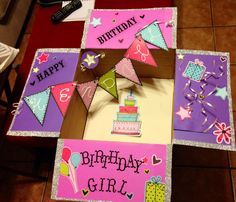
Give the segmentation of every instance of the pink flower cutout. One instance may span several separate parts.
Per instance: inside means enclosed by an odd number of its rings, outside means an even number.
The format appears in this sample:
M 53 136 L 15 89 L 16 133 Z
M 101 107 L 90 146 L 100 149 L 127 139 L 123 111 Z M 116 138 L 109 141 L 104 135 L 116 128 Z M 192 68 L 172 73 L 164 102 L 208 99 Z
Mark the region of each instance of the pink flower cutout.
M 226 127 L 226 124 L 222 122 L 223 123 L 218 123 L 218 121 L 215 125 L 215 128 L 216 126 L 217 130 L 213 131 L 213 134 L 217 136 L 216 141 L 219 145 L 220 144 L 224 141 L 226 144 L 230 144 L 231 140 L 231 131 L 230 127 Z

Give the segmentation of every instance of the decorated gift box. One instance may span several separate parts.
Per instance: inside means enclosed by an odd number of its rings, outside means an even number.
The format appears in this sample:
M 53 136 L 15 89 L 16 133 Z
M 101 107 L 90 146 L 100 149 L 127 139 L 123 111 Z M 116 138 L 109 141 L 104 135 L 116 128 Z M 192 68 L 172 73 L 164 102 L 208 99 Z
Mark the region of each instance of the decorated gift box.
M 8 135 L 59 137 L 57 149 L 53 181 L 52 198 L 69 200 L 138 201 L 170 201 L 171 187 L 171 147 L 172 143 L 192 145 L 231 150 L 235 149 L 231 101 L 229 65 L 229 55 L 225 53 L 179 50 L 175 51 L 176 45 L 176 8 L 155 8 L 154 9 L 124 10 L 92 10 L 86 22 L 81 50 L 63 49 L 40 49 L 36 53 L 28 80 L 13 119 Z
M 176 57 L 175 93 L 174 106 L 174 143 L 191 145 L 230 150 L 235 150 L 235 139 L 232 110 L 232 104 L 230 82 L 230 59 L 228 53 L 204 51 L 176 50 Z

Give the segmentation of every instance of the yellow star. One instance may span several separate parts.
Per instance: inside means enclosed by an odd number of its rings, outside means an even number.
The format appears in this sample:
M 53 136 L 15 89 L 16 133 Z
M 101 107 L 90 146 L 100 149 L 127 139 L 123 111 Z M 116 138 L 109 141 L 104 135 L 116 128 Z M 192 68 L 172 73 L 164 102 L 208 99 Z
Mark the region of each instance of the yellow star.
M 94 61 L 95 57 L 94 55 L 87 54 L 85 60 L 84 58 L 84 63 L 85 61 L 88 65 L 89 66 L 92 64 L 96 64 L 95 59 Z
M 40 68 L 36 67 L 34 69 L 33 67 L 33 72 L 36 73 L 40 70 L 38 69 Z
M 181 53 L 177 55 L 177 56 L 179 60 L 183 60 L 184 59 L 184 55 Z

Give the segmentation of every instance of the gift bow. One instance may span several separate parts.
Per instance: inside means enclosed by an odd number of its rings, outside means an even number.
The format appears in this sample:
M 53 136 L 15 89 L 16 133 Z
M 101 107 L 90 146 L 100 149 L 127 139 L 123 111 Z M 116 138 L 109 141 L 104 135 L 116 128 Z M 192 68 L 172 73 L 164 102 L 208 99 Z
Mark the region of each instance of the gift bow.
M 158 184 L 160 183 L 162 179 L 161 176 L 155 176 L 151 177 L 150 181 L 153 183 Z

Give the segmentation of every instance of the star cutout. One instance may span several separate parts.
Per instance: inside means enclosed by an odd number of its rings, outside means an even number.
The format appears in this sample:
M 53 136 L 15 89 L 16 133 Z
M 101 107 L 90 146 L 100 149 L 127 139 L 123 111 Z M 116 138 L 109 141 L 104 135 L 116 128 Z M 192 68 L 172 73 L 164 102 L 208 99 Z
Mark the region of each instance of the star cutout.
M 191 115 L 189 114 L 189 110 L 186 109 L 180 106 L 178 113 L 177 111 L 176 114 L 180 116 L 181 120 L 188 119 L 186 118 L 191 118 Z
M 95 59 L 94 61 L 95 57 L 94 55 L 87 54 L 85 60 L 84 58 L 84 63 L 85 61 L 88 65 L 89 66 L 92 64 L 96 64 Z
M 177 55 L 177 56 L 179 60 L 183 60 L 184 59 L 184 55 L 181 53 Z
M 146 163 L 147 165 L 148 159 L 145 155 L 145 157 L 141 159 L 145 165 Z
M 98 26 L 102 24 L 101 22 L 101 18 L 94 18 L 93 16 L 92 22 L 90 24 L 94 25 L 92 26 L 96 28 Z
M 216 91 L 215 96 L 221 97 L 223 101 L 224 100 L 225 100 L 228 94 L 227 95 L 227 91 L 226 87 L 222 87 L 224 88 L 216 88 Z
M 33 67 L 33 72 L 36 73 L 38 73 L 39 69 L 40 68 L 36 67 L 34 69 Z
M 41 54 L 41 55 L 37 57 L 37 59 L 39 62 L 39 64 L 43 63 L 48 61 L 49 54 L 45 54 L 44 52 L 42 53 Z

